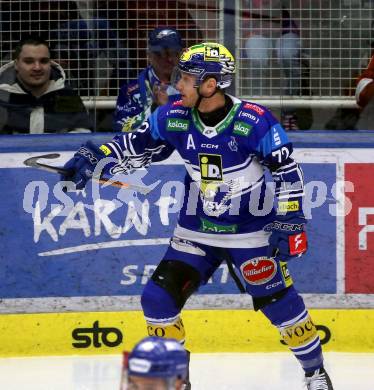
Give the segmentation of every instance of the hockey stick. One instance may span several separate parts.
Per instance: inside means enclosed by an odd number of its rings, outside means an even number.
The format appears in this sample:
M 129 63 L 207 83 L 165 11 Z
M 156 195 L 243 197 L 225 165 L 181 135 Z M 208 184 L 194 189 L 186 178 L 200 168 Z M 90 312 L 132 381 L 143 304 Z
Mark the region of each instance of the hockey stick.
M 40 159 L 54 159 L 60 157 L 60 154 L 54 153 L 32 157 L 25 160 L 24 163 L 26 166 L 43 170 L 54 173 L 57 173 L 68 176 L 70 172 L 66 169 L 45 164 L 38 161 Z M 119 181 L 115 181 L 111 179 L 103 177 L 97 178 L 99 177 L 93 177 L 93 181 L 94 180 L 101 184 L 105 184 L 113 186 L 120 188 L 124 188 L 136 191 L 144 195 L 148 194 L 151 190 L 149 188 Z

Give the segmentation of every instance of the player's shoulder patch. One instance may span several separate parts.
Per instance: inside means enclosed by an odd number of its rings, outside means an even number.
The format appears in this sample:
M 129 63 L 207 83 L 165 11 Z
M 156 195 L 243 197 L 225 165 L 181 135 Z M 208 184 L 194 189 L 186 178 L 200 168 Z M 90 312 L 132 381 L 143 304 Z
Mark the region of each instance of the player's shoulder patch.
M 179 118 L 183 118 L 185 119 L 188 115 L 190 111 L 190 109 L 182 105 L 182 100 L 178 100 L 167 104 L 168 109 L 166 114 L 168 117 Z
M 246 110 L 251 111 L 255 113 L 260 116 L 262 116 L 265 114 L 266 110 L 265 108 L 259 105 L 252 103 L 248 102 L 244 102 L 243 109 Z
M 189 109 L 184 107 L 171 107 L 168 111 L 168 116 L 179 117 L 187 117 L 189 112 Z
M 264 120 L 265 108 L 261 108 L 263 107 L 244 101 L 243 102 L 238 112 L 237 116 L 237 120 L 243 121 L 252 125 L 253 126 L 258 124 Z M 254 110 L 253 107 L 257 107 Z
M 266 107 L 255 104 L 247 101 L 243 101 L 239 109 L 235 119 L 237 121 L 234 125 L 237 129 L 236 133 L 240 132 L 242 136 L 243 135 L 251 135 L 256 134 L 255 138 L 260 138 L 268 132 L 273 121 L 271 113 Z M 245 128 L 250 126 L 250 132 Z
M 188 131 L 190 123 L 189 118 L 189 109 L 185 107 L 181 106 L 175 106 L 173 102 L 167 111 L 166 116 L 166 131 Z

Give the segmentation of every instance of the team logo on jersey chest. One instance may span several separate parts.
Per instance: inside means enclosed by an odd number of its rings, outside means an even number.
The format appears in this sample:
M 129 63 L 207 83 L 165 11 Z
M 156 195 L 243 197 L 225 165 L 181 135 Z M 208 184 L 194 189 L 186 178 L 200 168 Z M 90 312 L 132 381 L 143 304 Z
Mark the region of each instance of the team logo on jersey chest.
M 221 155 L 213 154 L 207 154 L 199 153 L 199 161 L 201 177 L 201 189 L 204 194 L 209 189 L 214 191 L 217 186 L 217 182 L 221 183 L 223 180 L 222 157 Z

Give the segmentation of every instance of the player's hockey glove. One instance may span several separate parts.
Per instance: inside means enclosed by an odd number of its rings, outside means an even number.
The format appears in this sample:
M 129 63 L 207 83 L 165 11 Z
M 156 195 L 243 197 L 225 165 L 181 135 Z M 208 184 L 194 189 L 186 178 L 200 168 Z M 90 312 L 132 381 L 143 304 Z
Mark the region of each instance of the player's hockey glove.
M 264 230 L 272 232 L 269 238 L 268 256 L 281 261 L 288 261 L 296 257 L 302 256 L 307 250 L 307 236 L 304 228 L 306 223 L 305 218 L 299 215 L 298 216 L 294 216 L 287 214 L 289 215 L 278 215 L 275 221 L 265 226 Z
M 94 145 L 90 140 L 84 145 L 82 145 L 78 151 L 74 155 L 63 167 L 68 171 L 68 175 L 61 175 L 61 181 L 72 181 L 75 185 L 75 190 L 80 190 L 84 189 L 87 182 L 92 178 L 95 168 L 97 164 L 101 159 L 105 157 L 104 153 L 100 150 L 98 146 Z

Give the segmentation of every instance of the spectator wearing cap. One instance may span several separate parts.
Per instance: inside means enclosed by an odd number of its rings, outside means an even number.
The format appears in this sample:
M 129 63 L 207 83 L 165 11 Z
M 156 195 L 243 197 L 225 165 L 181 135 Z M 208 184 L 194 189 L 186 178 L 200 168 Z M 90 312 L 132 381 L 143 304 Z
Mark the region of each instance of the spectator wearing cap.
M 167 27 L 158 27 L 150 32 L 148 42 L 148 50 L 149 66 L 141 71 L 137 79 L 123 85 L 120 90 L 117 100 L 113 126 L 114 131 L 119 132 L 131 132 L 137 129 L 150 114 L 159 106 L 179 99 L 180 95 L 170 83 L 172 73 L 181 52 L 184 46 L 180 33 L 173 28 Z

